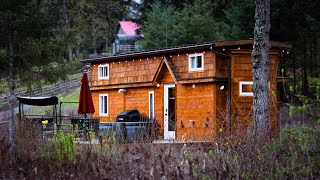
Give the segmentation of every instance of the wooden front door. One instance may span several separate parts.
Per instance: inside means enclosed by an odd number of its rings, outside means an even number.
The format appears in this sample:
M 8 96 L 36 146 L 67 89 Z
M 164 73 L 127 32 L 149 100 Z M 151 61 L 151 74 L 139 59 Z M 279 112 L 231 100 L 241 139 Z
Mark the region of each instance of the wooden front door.
M 175 99 L 176 95 L 175 84 L 164 84 L 164 139 L 169 140 L 174 140 L 175 138 L 175 129 L 176 125 L 175 114 L 175 107 L 176 101 Z

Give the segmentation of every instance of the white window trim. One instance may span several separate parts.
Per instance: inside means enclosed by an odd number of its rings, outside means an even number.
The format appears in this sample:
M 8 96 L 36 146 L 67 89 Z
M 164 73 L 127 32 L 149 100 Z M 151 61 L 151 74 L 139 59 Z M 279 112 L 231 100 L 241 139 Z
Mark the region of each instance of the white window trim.
M 108 116 L 109 114 L 109 99 L 108 94 L 99 94 L 99 115 L 102 116 Z M 103 96 L 107 98 L 107 113 L 102 113 L 102 110 L 105 108 L 101 107 L 101 97 Z
M 204 70 L 204 53 L 197 53 L 195 54 L 190 54 L 188 60 L 189 71 L 199 71 Z M 201 56 L 202 66 L 201 68 L 192 68 L 191 63 L 191 57 L 198 57 L 196 56 Z
M 149 103 L 148 101 L 149 106 L 148 111 L 149 109 L 149 119 L 150 117 L 155 118 L 154 115 L 155 112 L 154 111 L 155 104 L 154 99 L 154 91 L 149 91 L 148 95 Z M 153 107 L 152 111 L 153 113 L 151 117 L 150 106 L 150 94 L 152 94 L 152 98 L 153 106 L 151 107 Z
M 109 80 L 109 73 L 110 75 L 109 68 L 109 64 L 102 64 L 104 65 L 99 65 L 98 68 L 98 79 L 101 80 L 99 79 L 104 80 Z M 107 73 L 108 71 L 107 76 L 108 77 L 101 77 L 100 74 L 100 67 L 107 67 Z
M 253 92 L 242 92 L 242 86 L 245 85 L 253 85 L 253 81 L 240 81 L 239 84 L 239 95 L 242 96 L 253 96 Z

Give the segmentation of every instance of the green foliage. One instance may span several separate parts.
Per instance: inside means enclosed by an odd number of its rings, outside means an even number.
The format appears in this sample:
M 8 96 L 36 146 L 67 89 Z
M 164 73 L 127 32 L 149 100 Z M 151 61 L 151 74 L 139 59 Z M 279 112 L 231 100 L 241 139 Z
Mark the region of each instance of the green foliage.
M 151 5 L 151 10 L 146 13 L 146 17 L 147 19 L 144 23 L 144 27 L 141 32 L 145 37 L 143 41 L 141 42 L 144 49 L 149 49 L 165 47 L 177 45 L 174 39 L 176 34 L 174 27 L 177 21 L 177 17 L 175 13 L 175 9 L 171 6 L 166 7 L 158 1 L 157 1 Z
M 227 25 L 218 21 L 219 17 L 214 16 L 215 12 L 214 13 L 215 5 L 209 0 L 195 0 L 195 1 L 184 3 L 183 6 L 176 7 L 168 3 L 161 3 L 160 1 L 156 1 L 150 6 L 150 10 L 146 12 L 145 18 L 143 22 L 143 28 L 140 32 L 146 36 L 142 41 L 142 45 L 144 49 L 149 49 L 167 47 L 175 46 L 179 45 L 206 42 L 225 38 L 224 30 L 227 26 Z
M 55 135 L 54 136 L 52 140 L 54 148 L 54 154 L 60 162 L 65 161 L 63 160 L 74 161 L 76 154 L 76 146 L 74 142 L 73 143 L 74 136 L 71 134 L 65 134 L 59 133 Z
M 317 175 L 319 172 L 318 166 L 320 165 L 319 162 L 320 158 L 319 153 L 319 143 L 320 138 L 319 133 L 319 129 L 314 127 L 301 124 L 295 126 L 291 126 L 286 125 L 282 130 L 280 139 L 274 141 L 270 147 L 274 150 L 275 156 L 279 157 L 276 162 L 274 172 L 275 177 L 303 177 Z

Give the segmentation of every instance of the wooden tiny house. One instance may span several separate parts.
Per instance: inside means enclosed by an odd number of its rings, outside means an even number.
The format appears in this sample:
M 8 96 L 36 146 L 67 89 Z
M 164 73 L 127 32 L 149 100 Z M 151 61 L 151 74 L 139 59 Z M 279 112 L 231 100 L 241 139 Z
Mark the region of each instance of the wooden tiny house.
M 153 50 L 82 60 L 91 65 L 91 90 L 96 111 L 93 117 L 99 117 L 101 122 L 114 121 L 117 115 L 123 110 L 138 109 L 143 115 L 155 118 L 159 129 L 159 137 L 166 139 L 207 140 L 229 131 L 236 132 L 238 128 L 248 127 L 252 124 L 251 111 L 253 97 L 251 89 L 252 80 L 251 56 L 253 40 L 222 41 Z M 270 58 L 270 96 L 273 104 L 271 112 L 272 129 L 277 130 L 278 126 L 277 85 L 277 77 L 279 58 L 279 53 L 292 47 L 289 44 L 271 41 Z

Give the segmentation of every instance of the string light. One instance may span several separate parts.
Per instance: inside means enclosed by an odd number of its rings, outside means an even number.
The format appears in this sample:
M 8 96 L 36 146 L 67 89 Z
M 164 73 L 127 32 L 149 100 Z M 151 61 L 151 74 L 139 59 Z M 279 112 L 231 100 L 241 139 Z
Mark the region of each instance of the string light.
M 127 64 L 127 59 L 126 62 Z
M 153 58 L 156 59 L 156 57 Z
M 120 60 L 119 63 L 120 65 Z
M 180 56 L 179 53 L 178 56 Z
M 225 48 L 223 48 L 223 51 L 225 51 Z
M 113 63 L 114 65 L 114 62 Z
M 141 62 L 141 59 L 140 60 Z
M 134 59 L 133 62 L 135 61 Z
M 149 58 L 146 59 L 149 60 Z
M 240 50 L 240 46 L 238 46 L 238 50 Z
M 285 51 L 286 50 L 282 50 L 283 54 Z

